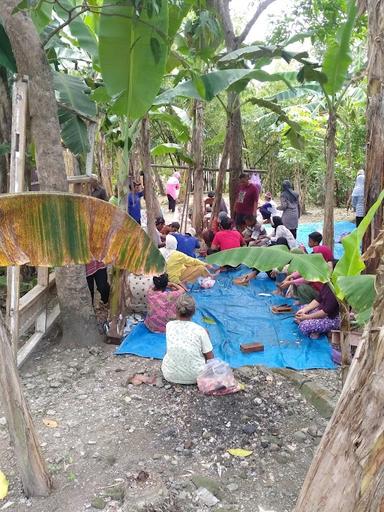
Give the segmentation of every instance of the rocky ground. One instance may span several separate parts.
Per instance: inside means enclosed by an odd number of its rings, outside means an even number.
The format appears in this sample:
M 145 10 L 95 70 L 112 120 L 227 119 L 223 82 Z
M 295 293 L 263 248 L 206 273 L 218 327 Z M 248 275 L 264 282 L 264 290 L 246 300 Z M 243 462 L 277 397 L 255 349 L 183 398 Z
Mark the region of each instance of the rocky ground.
M 54 480 L 54 490 L 48 498 L 27 499 L 23 496 L 4 418 L 0 409 L 0 470 L 6 474 L 10 482 L 9 494 L 0 504 L 0 510 L 44 512 L 78 512 L 100 510 L 119 512 L 205 512 L 209 510 L 227 512 L 291 511 L 326 422 L 289 380 L 267 369 L 246 367 L 236 371 L 237 378 L 245 384 L 245 390 L 235 395 L 214 398 L 200 395 L 194 386 L 171 386 L 158 378 L 154 386 L 126 384 L 135 372 L 159 372 L 159 362 L 131 357 L 113 356 L 113 347 L 107 345 L 90 349 L 66 349 L 53 337 L 43 343 L 21 370 L 22 378 L 48 466 Z M 305 372 L 303 376 L 329 388 L 335 396 L 339 392 L 338 371 Z M 226 450 L 239 447 L 253 452 L 246 458 L 233 457 Z

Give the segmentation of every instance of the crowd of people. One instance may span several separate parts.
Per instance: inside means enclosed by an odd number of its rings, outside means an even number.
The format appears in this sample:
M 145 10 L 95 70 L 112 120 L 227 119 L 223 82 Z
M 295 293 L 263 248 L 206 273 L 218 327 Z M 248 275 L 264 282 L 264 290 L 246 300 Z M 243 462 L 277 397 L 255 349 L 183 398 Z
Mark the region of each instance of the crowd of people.
M 150 331 L 166 333 L 167 352 L 162 365 L 163 376 L 172 383 L 193 384 L 207 360 L 213 358 L 212 344 L 206 331 L 191 320 L 195 311 L 194 299 L 186 293 L 188 285 L 198 280 L 213 279 L 224 269 L 214 268 L 201 258 L 208 254 L 243 247 L 268 247 L 281 245 L 294 252 L 307 252 L 306 248 L 296 240 L 301 210 L 299 196 L 287 179 L 283 181 L 279 201 L 274 201 L 271 192 L 266 192 L 260 202 L 260 187 L 251 182 L 246 174 L 241 174 L 232 218 L 223 197 L 220 202 L 218 215 L 213 217 L 215 194 L 211 191 L 204 201 L 205 227 L 199 239 L 191 226 L 182 234 L 178 222 L 166 223 L 164 217 L 157 217 L 156 222 L 157 244 L 166 262 L 166 272 L 159 276 L 155 276 L 146 296 L 147 315 L 144 323 Z M 330 286 L 319 282 L 307 282 L 298 272 L 288 272 L 288 268 L 277 268 L 267 272 L 268 276 L 276 282 L 276 294 L 292 297 L 300 307 L 294 317 L 301 334 L 314 339 L 340 327 L 339 304 Z M 93 301 L 95 283 L 104 303 L 108 303 L 109 291 L 106 266 L 99 262 L 91 262 L 87 267 L 87 279 Z M 141 224 L 141 202 L 144 192 L 140 184 L 134 182 L 127 197 L 127 212 L 137 223 Z M 322 234 L 314 231 L 309 235 L 307 244 L 312 253 L 321 255 L 331 268 L 335 263 L 332 248 L 322 244 Z M 356 225 L 360 223 L 364 215 L 364 173 L 360 171 L 350 200 L 356 212 Z M 180 173 L 174 173 L 168 181 L 166 189 L 169 213 L 175 212 L 180 186 Z M 260 272 L 255 268 L 246 274 L 234 280 L 235 285 L 248 285 Z M 105 190 L 96 182 L 90 195 L 107 201 Z M 117 188 L 109 201 L 116 206 L 118 202 Z

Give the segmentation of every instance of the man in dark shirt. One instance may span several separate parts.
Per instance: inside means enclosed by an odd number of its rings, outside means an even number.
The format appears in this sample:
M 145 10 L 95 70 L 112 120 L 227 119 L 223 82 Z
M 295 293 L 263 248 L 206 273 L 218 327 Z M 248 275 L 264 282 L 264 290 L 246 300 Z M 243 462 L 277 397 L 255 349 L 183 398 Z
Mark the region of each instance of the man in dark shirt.
M 178 243 L 177 246 L 177 250 L 191 257 L 196 257 L 196 249 L 200 248 L 200 244 L 199 240 L 195 237 L 196 232 L 194 228 L 189 228 L 188 232 L 184 235 L 177 232 L 173 232 L 172 235 L 176 238 Z
M 255 215 L 258 207 L 259 195 L 259 191 L 257 187 L 250 183 L 247 174 L 241 174 L 239 178 L 239 183 L 234 210 L 234 214 L 235 223 L 238 228 L 243 228 L 245 224 L 245 217 L 251 215 Z
M 141 198 L 145 195 L 142 189 L 141 184 L 135 183 L 130 186 L 130 191 L 128 195 L 128 213 L 137 223 L 141 225 Z

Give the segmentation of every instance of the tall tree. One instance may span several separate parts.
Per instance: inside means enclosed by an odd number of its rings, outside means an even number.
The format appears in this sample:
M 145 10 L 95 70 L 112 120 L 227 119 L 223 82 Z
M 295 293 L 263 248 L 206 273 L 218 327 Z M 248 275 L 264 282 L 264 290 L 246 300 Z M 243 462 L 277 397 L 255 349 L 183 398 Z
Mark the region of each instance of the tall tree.
M 29 76 L 29 110 L 31 122 L 31 131 L 36 150 L 36 160 L 41 190 L 61 191 L 68 192 L 68 187 L 61 140 L 56 100 L 53 85 L 51 69 L 37 32 L 28 12 L 22 12 L 12 13 L 19 3 L 19 0 L 4 0 L 0 5 L 0 15 L 6 32 L 11 43 L 17 66 L 18 74 Z M 81 344 L 95 343 L 100 337 L 97 329 L 96 322 L 83 266 L 56 268 L 56 282 L 63 326 L 63 335 L 65 340 Z
M 367 210 L 374 203 L 380 192 L 384 187 L 384 156 L 383 152 L 384 138 L 384 125 L 383 121 L 384 109 L 384 93 L 382 85 L 384 81 L 384 49 L 382 43 L 382 36 L 384 29 L 384 0 L 362 0 L 360 4 L 360 10 L 368 13 L 368 82 L 367 129 L 366 164 L 365 189 L 365 201 Z M 365 251 L 383 227 L 383 209 L 380 209 L 364 239 L 363 247 Z M 369 271 L 375 271 L 379 262 L 375 257 L 367 264 Z
M 193 105 L 193 128 L 191 150 L 194 168 L 194 191 L 192 217 L 192 223 L 198 234 L 201 234 L 203 227 L 203 194 L 204 184 L 203 161 L 203 115 L 204 109 L 203 102 L 198 100 L 194 100 Z
M 229 183 L 230 189 L 230 201 L 231 211 L 233 211 L 235 200 L 236 186 L 243 167 L 242 164 L 242 151 L 243 135 L 239 93 L 230 90 L 227 94 L 227 104 L 228 122 L 227 129 L 229 132 L 228 142 L 229 146 L 229 157 L 230 179 Z M 247 37 L 250 31 L 261 15 L 275 0 L 261 0 L 255 11 L 239 35 L 236 35 L 232 20 L 230 14 L 230 0 L 212 0 L 214 4 L 219 16 L 223 28 L 225 41 L 227 52 L 231 52 L 240 48 Z

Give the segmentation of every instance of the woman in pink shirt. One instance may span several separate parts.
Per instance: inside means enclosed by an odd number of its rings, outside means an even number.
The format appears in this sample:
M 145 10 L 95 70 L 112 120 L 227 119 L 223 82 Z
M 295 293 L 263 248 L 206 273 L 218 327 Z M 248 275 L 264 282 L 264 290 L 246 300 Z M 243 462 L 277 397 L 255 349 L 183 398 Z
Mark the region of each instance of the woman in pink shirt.
M 168 200 L 169 211 L 174 213 L 176 206 L 176 201 L 178 198 L 180 186 L 180 182 L 179 181 L 181 176 L 179 172 L 175 172 L 168 180 L 166 186 L 166 192 Z

